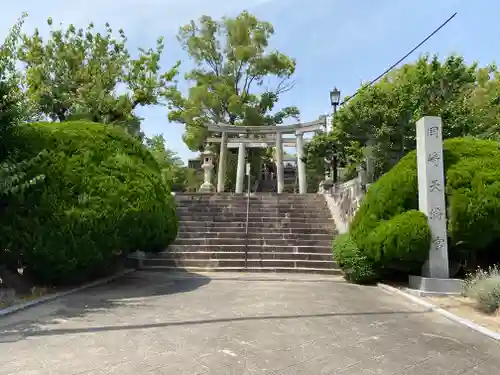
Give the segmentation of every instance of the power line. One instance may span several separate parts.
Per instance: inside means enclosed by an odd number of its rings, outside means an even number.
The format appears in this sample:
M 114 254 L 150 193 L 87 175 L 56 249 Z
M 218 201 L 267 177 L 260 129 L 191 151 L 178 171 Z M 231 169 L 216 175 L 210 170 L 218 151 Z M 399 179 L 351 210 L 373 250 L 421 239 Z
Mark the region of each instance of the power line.
M 346 104 L 345 103 L 350 100 L 363 90 L 368 87 L 372 85 L 389 72 L 393 69 L 414 52 L 425 43 L 445 26 L 458 14 L 456 12 L 450 17 L 430 34 L 411 50 L 395 63 L 392 65 L 381 74 L 367 84 L 363 86 L 357 91 L 352 95 L 348 97 L 342 102 L 341 101 L 340 105 Z

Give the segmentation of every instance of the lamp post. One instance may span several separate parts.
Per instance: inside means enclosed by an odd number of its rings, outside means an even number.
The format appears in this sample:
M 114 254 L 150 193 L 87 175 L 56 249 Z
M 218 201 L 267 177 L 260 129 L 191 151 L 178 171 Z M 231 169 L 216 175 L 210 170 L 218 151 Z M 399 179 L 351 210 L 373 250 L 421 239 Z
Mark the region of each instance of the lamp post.
M 340 89 L 339 91 L 336 87 L 331 91 L 330 92 L 330 101 L 333 108 L 333 115 L 337 114 L 336 113 L 337 107 L 340 103 Z
M 341 96 L 340 89 L 339 91 L 336 87 L 331 91 L 330 92 L 330 101 L 333 108 L 332 123 L 337 111 L 337 107 L 339 106 L 340 102 L 340 94 Z M 338 162 L 336 153 L 336 149 L 333 158 L 332 163 L 332 167 L 333 171 L 331 172 L 333 180 L 333 183 L 337 183 L 338 179 Z

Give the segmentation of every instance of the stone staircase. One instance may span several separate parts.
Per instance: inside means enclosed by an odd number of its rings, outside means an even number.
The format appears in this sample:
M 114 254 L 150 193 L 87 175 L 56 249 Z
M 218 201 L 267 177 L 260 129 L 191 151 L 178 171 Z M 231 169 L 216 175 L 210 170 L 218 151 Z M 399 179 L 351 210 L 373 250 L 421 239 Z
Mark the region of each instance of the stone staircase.
M 277 180 L 273 179 L 275 180 L 262 180 L 258 181 L 256 191 L 258 193 L 266 192 L 267 193 L 276 193 L 277 191 Z
M 248 234 L 246 232 L 246 216 L 247 196 L 231 194 L 198 194 L 176 194 L 180 228 L 177 240 L 165 251 L 158 254 L 150 254 L 141 262 L 144 269 L 169 270 L 183 270 L 195 272 L 211 271 L 280 272 L 299 272 L 332 274 L 341 273 L 332 258 L 331 242 L 336 229 L 323 196 L 312 194 L 304 195 L 263 193 L 250 196 Z
M 262 180 L 257 182 L 255 191 L 258 193 L 277 193 L 277 180 L 275 179 L 273 180 Z M 295 193 L 298 189 L 294 176 L 284 176 L 284 193 Z

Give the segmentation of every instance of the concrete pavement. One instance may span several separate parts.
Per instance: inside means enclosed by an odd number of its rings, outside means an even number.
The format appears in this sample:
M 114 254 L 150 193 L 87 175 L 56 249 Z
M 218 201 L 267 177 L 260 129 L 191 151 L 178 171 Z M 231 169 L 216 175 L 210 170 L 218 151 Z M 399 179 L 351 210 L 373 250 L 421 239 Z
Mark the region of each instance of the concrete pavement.
M 236 280 L 201 278 L 173 280 L 162 273 L 137 272 L 109 284 L 84 291 L 0 319 L 0 374 L 24 375 L 119 374 L 226 375 L 411 374 L 439 374 L 488 375 L 500 373 L 500 345 L 492 340 L 378 288 L 350 285 L 338 280 L 310 282 L 310 275 L 302 282 L 278 280 Z

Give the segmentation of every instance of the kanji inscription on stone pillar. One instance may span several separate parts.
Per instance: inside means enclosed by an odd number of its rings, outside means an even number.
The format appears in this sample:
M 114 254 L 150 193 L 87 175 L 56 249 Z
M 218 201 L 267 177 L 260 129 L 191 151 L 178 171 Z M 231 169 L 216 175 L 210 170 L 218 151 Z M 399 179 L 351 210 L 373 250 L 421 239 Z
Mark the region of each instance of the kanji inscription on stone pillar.
M 419 205 L 419 210 L 423 212 L 428 218 L 429 225 L 431 230 L 432 237 L 428 260 L 425 265 L 423 271 L 423 275 L 427 277 L 438 278 L 449 278 L 448 248 L 447 245 L 447 225 L 445 195 L 445 186 L 443 156 L 442 122 L 440 117 L 427 116 L 420 119 L 416 124 L 417 146 L 418 183 Z

